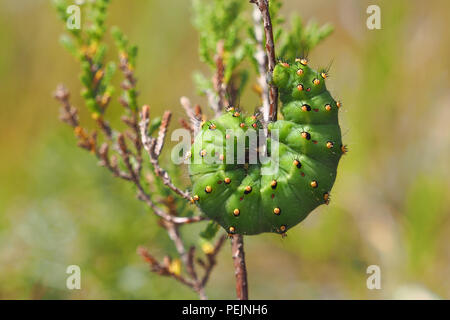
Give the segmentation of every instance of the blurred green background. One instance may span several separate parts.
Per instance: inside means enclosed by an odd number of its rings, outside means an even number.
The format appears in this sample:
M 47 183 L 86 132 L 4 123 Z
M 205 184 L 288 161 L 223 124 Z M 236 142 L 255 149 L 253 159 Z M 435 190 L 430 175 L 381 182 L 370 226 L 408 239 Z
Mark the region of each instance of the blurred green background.
M 314 18 L 321 23 L 331 22 L 336 31 L 309 55 L 313 66 L 326 65 L 333 59 L 329 89 L 345 103 L 340 119 L 345 141 L 351 151 L 341 162 L 331 204 L 318 209 L 284 238 L 271 234 L 245 238 L 251 299 L 335 299 L 450 298 L 450 222 L 447 198 L 450 185 L 450 78 L 450 1 L 391 0 L 377 1 L 382 13 L 382 30 L 367 30 L 365 9 L 374 1 L 362 0 L 286 0 L 283 13 L 297 12 L 306 20 Z M 48 0 L 2 0 L 0 4 L 0 156 L 0 299 L 108 299 L 133 298 L 156 299 L 198 298 L 193 292 L 172 280 L 153 275 L 136 253 L 137 246 L 144 245 L 159 258 L 174 249 L 165 232 L 157 228 L 157 219 L 136 199 L 130 186 L 111 177 L 105 169 L 99 168 L 91 155 L 76 147 L 72 131 L 58 120 L 58 104 L 51 96 L 57 83 L 64 82 L 71 90 L 73 104 L 81 107 L 78 63 L 57 43 L 63 28 Z M 170 108 L 177 119 L 183 115 L 178 98 L 184 94 L 205 105 L 205 100 L 196 96 L 191 75 L 194 70 L 206 70 L 197 56 L 197 34 L 193 28 L 189 0 L 117 0 L 112 3 L 108 23 L 119 26 L 140 49 L 137 72 L 140 102 L 151 104 L 153 115 Z M 234 298 L 234 275 L 228 242 L 219 256 L 219 265 L 213 273 L 207 292 L 209 298 Z M 72 264 L 80 265 L 82 272 L 82 290 L 65 290 L 66 267 Z M 370 264 L 381 267 L 382 290 L 368 290 L 366 269 Z M 251 111 L 258 101 L 256 95 L 249 90 L 240 100 Z M 184 229 L 188 241 L 196 242 L 197 228 Z M 81 112 L 82 119 L 88 121 L 87 112 Z

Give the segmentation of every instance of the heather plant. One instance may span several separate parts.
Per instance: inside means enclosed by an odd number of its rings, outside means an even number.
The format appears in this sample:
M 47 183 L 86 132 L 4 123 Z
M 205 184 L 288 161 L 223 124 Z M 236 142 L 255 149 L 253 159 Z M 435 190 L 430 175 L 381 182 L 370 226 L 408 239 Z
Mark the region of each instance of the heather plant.
M 200 157 L 200 163 L 190 162 L 189 168 L 166 160 L 172 151 L 164 148 L 173 112 L 167 111 L 160 116 L 152 114 L 152 108 L 139 100 L 138 82 L 135 75 L 139 51 L 116 26 L 111 28 L 106 24 L 109 0 L 93 0 L 80 3 L 82 22 L 80 28 L 70 28 L 67 23 L 72 14 L 67 9 L 71 3 L 65 0 L 54 0 L 58 14 L 67 27 L 61 42 L 80 64 L 81 96 L 96 127 L 89 129 L 79 117 L 77 108 L 71 104 L 69 90 L 60 84 L 54 96 L 61 104 L 61 120 L 73 129 L 78 146 L 90 152 L 107 171 L 133 186 L 137 196 L 159 219 L 159 226 L 165 229 L 178 254 L 157 257 L 142 247 L 137 250 L 154 274 L 172 278 L 195 291 L 201 299 L 206 299 L 205 287 L 216 264 L 216 258 L 226 239 L 230 238 L 235 269 L 237 299 L 248 299 L 248 289 L 243 236 L 272 231 L 284 235 L 319 205 L 329 203 L 329 195 L 336 176 L 339 159 L 347 151 L 341 140 L 337 114 L 342 104 L 333 98 L 325 86 L 329 68 L 312 69 L 308 64 L 308 54 L 333 31 L 329 25 L 321 26 L 314 22 L 304 25 L 299 16 L 293 16 L 289 28 L 280 14 L 281 1 L 253 0 L 249 3 L 239 0 L 193 0 L 194 24 L 199 34 L 199 59 L 209 67 L 209 74 L 195 72 L 193 76 L 198 94 L 206 96 L 211 113 L 184 96 L 179 100 L 187 118 L 180 121 L 180 126 L 191 136 L 192 149 L 180 156 L 186 159 Z M 224 144 L 228 138 L 227 130 L 233 130 L 244 142 L 244 163 L 237 163 L 235 157 L 229 158 L 219 151 L 224 145 L 216 143 L 207 136 L 214 131 Z M 262 175 L 263 164 L 257 155 L 255 164 L 248 161 L 250 152 L 264 150 L 268 155 L 279 154 L 278 171 Z M 201 222 L 204 226 L 196 246 L 187 246 L 179 230 Z M 240 97 L 249 93 L 248 83 L 259 98 L 259 105 L 252 110 L 240 107 Z M 120 124 L 108 119 L 108 109 L 119 107 L 123 110 Z M 255 148 L 245 137 L 252 131 L 260 131 Z M 109 31 L 114 40 L 114 48 L 108 48 L 105 37 Z M 209 155 L 220 161 L 213 164 L 204 162 Z M 182 178 L 182 171 L 189 171 L 191 183 Z M 278 119 L 279 100 L 281 104 L 282 119 Z M 275 134 L 280 139 L 278 144 L 272 143 Z M 113 84 L 119 77 L 120 85 L 117 89 Z M 237 148 L 233 137 L 232 148 Z

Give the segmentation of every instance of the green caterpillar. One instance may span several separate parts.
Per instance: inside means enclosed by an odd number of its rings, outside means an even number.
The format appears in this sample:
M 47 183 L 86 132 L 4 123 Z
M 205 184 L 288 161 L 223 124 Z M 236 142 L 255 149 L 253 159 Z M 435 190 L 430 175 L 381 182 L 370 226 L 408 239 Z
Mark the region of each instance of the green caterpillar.
M 252 148 L 246 135 L 263 127 L 256 116 L 244 117 L 235 108 L 230 108 L 220 117 L 204 124 L 191 149 L 191 159 L 198 154 L 200 161 L 190 164 L 189 169 L 193 187 L 193 196 L 191 202 L 195 203 L 205 212 L 208 217 L 217 222 L 231 234 L 236 233 L 250 235 L 266 232 L 284 233 L 304 219 L 317 206 L 329 203 L 329 193 L 335 181 L 338 162 L 346 150 L 341 141 L 341 133 L 338 121 L 338 110 L 341 105 L 332 98 L 325 85 L 326 71 L 318 72 L 310 68 L 306 59 L 296 59 L 294 64 L 278 63 L 273 73 L 273 82 L 279 89 L 282 105 L 281 112 L 284 118 L 268 125 L 269 133 L 278 130 L 279 144 L 271 146 L 269 140 L 267 148 L 272 155 L 276 150 L 279 155 L 279 171 L 273 174 L 263 175 L 262 170 L 270 165 L 261 162 L 251 163 L 246 159 L 245 163 L 236 163 L 237 141 L 245 140 L 245 147 L 247 151 Z M 231 144 L 235 150 L 233 162 L 229 165 L 224 150 L 227 139 L 235 139 Z M 234 137 L 227 136 L 227 130 L 237 130 Z M 211 159 L 220 160 L 212 164 Z

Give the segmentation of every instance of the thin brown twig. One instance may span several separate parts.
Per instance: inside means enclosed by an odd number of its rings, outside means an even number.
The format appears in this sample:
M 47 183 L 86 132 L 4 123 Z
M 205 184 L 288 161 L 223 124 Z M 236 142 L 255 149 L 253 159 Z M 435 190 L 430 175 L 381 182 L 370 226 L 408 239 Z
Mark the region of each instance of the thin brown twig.
M 263 21 L 266 40 L 265 46 L 267 54 L 268 62 L 268 72 L 271 76 L 276 64 L 276 59 L 272 25 L 269 9 L 269 5 L 268 0 L 250 0 L 250 3 L 256 4 L 261 13 Z M 278 98 L 278 89 L 270 80 L 269 85 L 269 102 L 270 106 L 268 119 L 269 123 L 277 120 Z
M 248 300 L 248 286 L 247 273 L 245 259 L 244 245 L 243 240 L 243 236 L 238 234 L 234 234 L 236 235 L 232 235 L 231 241 L 232 251 L 232 256 L 234 263 L 235 274 L 236 280 L 236 292 L 238 300 Z

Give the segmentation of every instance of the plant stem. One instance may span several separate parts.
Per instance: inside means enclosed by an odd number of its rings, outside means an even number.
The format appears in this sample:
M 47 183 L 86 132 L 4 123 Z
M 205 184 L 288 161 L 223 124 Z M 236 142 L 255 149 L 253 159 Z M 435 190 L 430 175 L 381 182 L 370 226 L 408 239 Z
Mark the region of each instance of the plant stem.
M 244 245 L 243 240 L 243 236 L 238 234 L 233 235 L 231 240 L 232 252 L 232 257 L 234 262 L 234 266 L 236 279 L 236 292 L 238 300 L 248 300 L 248 288 L 247 273 L 245 259 Z
M 276 64 L 275 46 L 274 41 L 272 25 L 269 9 L 269 5 L 268 0 L 250 0 L 250 2 L 256 4 L 258 8 L 261 13 L 264 26 L 266 41 L 265 46 L 267 54 L 268 62 L 268 72 L 271 76 Z M 278 89 L 273 83 L 269 82 L 269 99 L 270 107 L 269 114 L 268 118 L 269 122 L 273 122 L 277 120 L 278 98 Z
M 258 83 L 261 88 L 261 92 L 262 108 L 263 119 L 265 123 L 269 123 L 270 107 L 269 89 L 267 81 L 267 55 L 264 48 L 264 29 L 262 25 L 262 16 L 259 8 L 255 6 L 253 10 L 254 32 L 255 33 L 256 45 L 255 58 L 258 64 L 258 77 L 257 79 Z

